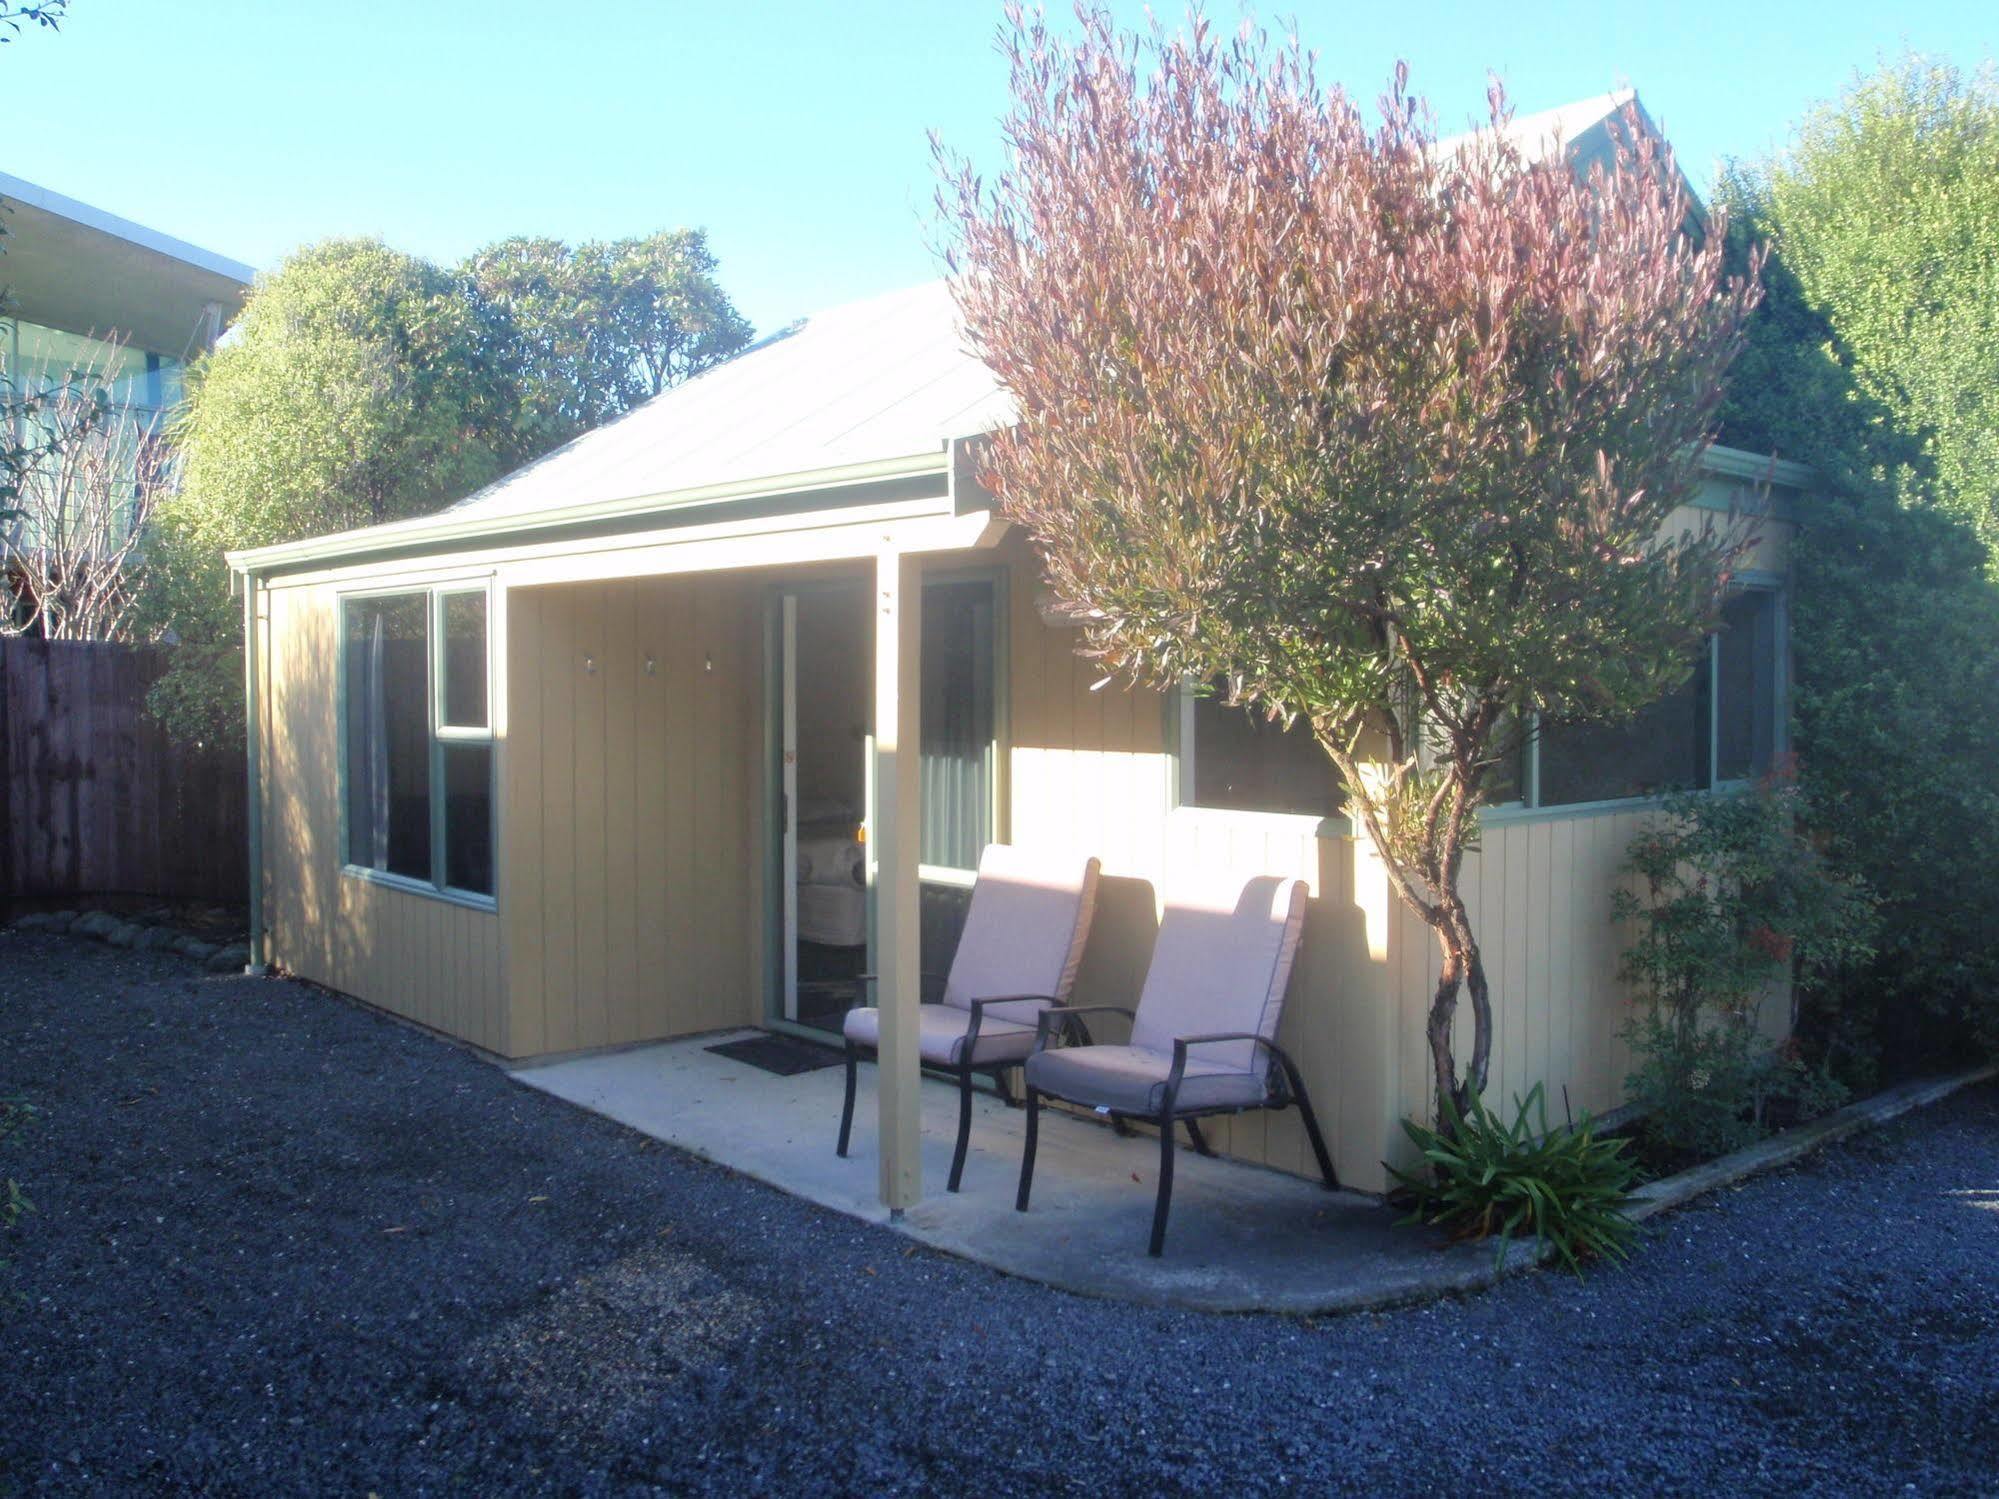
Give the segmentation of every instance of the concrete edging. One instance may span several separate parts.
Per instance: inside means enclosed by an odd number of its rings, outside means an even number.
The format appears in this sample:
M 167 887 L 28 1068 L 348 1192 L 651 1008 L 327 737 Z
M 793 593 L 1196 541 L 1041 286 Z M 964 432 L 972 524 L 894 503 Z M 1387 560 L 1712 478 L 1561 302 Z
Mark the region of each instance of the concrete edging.
M 1627 1216 L 1640 1222 L 1722 1187 L 1793 1162 L 1829 1144 L 1949 1096 L 1959 1090 L 1999 1075 L 1999 1064 L 1990 1064 L 1940 1079 L 1924 1079 L 1901 1084 L 1732 1153 L 1638 1188 L 1632 1195 L 1637 1200 Z

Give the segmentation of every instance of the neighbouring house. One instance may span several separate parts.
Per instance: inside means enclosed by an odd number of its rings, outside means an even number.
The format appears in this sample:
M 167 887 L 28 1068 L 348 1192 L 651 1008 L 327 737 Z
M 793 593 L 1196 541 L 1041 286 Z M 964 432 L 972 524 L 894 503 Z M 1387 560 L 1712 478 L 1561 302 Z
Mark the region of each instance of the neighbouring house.
M 141 432 L 156 432 L 180 397 L 182 371 L 188 361 L 211 346 L 240 308 L 254 273 L 250 267 L 0 171 L 0 397 L 14 447 L 32 446 L 34 414 L 18 398 L 58 389 L 77 372 L 88 372 Z M 136 486 L 142 463 L 135 452 L 127 455 Z M 3 539 L 14 545 L 34 545 L 34 538 L 14 535 Z
M 1281 1035 L 1306 1072 L 1345 1182 L 1379 1190 L 1404 1117 L 1429 1110 L 1424 1020 L 1438 961 L 1431 933 L 1397 905 L 1373 852 L 1342 816 L 1331 769 L 1314 745 L 1198 695 L 1104 686 L 1046 595 L 1033 554 L 975 482 L 977 438 L 1009 419 L 1004 393 L 961 345 L 947 288 L 934 283 L 817 315 L 436 515 L 231 555 L 247 618 L 259 934 L 273 963 L 511 1059 L 750 1025 L 831 1035 L 873 972 L 885 1011 L 914 1004 L 945 969 L 981 848 L 993 839 L 1101 857 L 1106 878 L 1075 1001 L 1131 1003 L 1145 970 L 1161 894 L 1186 877 L 1297 875 L 1315 894 Z M 1501 1009 L 1491 1089 L 1500 1099 L 1539 1080 L 1576 1108 L 1615 1105 L 1628 1064 L 1610 897 L 1625 847 L 1661 789 L 1752 779 L 1786 744 L 1786 542 L 1810 472 L 1715 448 L 1694 509 L 1769 506 L 1755 560 L 1691 684 L 1625 730 L 1547 733 L 1519 766 L 1511 804 L 1493 811 L 1466 880 Z M 898 1206 L 917 1195 L 913 1058 L 881 1071 L 883 1199 Z M 1227 1153 L 1311 1174 L 1295 1117 L 1256 1114 L 1215 1132 Z

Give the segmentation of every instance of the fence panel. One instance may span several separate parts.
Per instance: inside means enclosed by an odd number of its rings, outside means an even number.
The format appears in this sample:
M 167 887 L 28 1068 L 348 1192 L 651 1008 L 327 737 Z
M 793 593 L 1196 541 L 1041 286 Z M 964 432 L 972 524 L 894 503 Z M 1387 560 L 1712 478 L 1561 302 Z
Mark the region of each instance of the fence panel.
M 245 769 L 240 751 L 178 746 L 145 711 L 145 694 L 170 661 L 171 648 L 16 638 L 0 640 L 0 889 L 0 897 L 41 900 L 112 894 L 239 904 L 247 900 L 247 819 Z

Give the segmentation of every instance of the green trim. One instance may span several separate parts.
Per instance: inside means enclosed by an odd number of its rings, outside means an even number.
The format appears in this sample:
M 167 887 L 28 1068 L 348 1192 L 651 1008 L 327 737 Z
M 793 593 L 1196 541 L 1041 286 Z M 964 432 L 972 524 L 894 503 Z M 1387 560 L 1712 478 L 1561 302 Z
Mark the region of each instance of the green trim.
M 409 894 L 497 914 L 497 898 L 447 886 L 435 885 L 385 871 L 379 871 L 342 862 L 340 875 Z
M 336 592 L 336 647 L 335 692 L 337 852 L 341 874 L 409 893 L 482 909 L 496 910 L 502 850 L 499 830 L 502 776 L 500 739 L 492 726 L 495 714 L 493 631 L 495 592 L 491 573 L 468 579 L 455 579 L 412 586 L 364 585 Z M 347 605 L 367 598 L 424 598 L 425 602 L 427 665 L 427 770 L 432 878 L 429 882 L 352 863 L 349 813 Z M 491 894 L 462 890 L 447 883 L 447 842 L 444 752 L 449 745 L 490 747 L 488 833 L 495 889 Z M 481 728 L 443 725 L 444 677 L 444 597 L 478 593 L 486 597 L 487 725 Z
M 1481 808 L 1478 815 L 1481 825 L 1500 826 L 1660 810 L 1667 803 L 1668 795 L 1661 794 L 1640 797 L 1609 799 L 1545 807 L 1530 807 L 1517 803 Z
M 778 514 L 834 508 L 876 500 L 935 499 L 949 505 L 947 453 L 936 452 L 698 487 L 646 496 L 522 513 L 461 515 L 454 511 L 298 541 L 224 553 L 232 571 L 292 570 L 342 561 L 462 549 L 465 543 L 542 539 L 561 533 L 610 535 L 647 528 L 644 523 L 669 517 L 671 526 L 689 525 L 733 514 Z
M 1816 472 L 1805 465 L 1714 443 L 1703 452 L 1700 467 L 1716 475 L 1802 490 L 1811 490 L 1819 482 Z
M 244 574 L 245 643 L 244 652 L 246 727 L 246 773 L 248 810 L 247 851 L 249 894 L 248 973 L 264 973 L 266 937 L 263 915 L 263 797 L 261 767 L 262 720 L 260 682 L 260 622 L 257 609 L 259 585 L 256 573 Z

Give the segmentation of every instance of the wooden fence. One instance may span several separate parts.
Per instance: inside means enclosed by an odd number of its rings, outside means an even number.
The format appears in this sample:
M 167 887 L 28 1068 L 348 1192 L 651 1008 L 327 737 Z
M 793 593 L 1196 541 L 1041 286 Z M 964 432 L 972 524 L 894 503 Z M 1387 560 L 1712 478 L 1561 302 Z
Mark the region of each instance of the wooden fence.
M 247 900 L 246 772 L 240 746 L 217 750 L 178 746 L 144 710 L 147 690 L 166 668 L 172 648 L 15 638 L 0 641 L 0 899 L 49 900 L 116 895 L 240 904 Z

